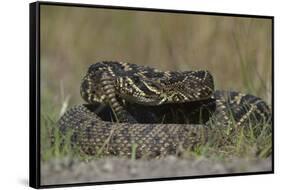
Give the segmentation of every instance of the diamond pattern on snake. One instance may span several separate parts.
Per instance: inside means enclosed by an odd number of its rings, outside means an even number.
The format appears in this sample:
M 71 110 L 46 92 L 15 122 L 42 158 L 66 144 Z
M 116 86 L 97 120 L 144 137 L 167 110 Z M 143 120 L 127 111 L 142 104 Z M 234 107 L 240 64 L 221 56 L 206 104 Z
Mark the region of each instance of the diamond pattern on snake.
M 100 155 L 130 157 L 132 153 L 132 147 L 136 147 L 135 153 L 136 158 L 160 158 L 169 155 L 176 155 L 179 150 L 206 143 L 211 136 L 214 127 L 245 127 L 266 122 L 271 122 L 271 109 L 263 100 L 255 96 L 232 91 L 215 90 L 213 76 L 207 70 L 187 71 L 168 71 L 164 72 L 154 68 L 128 63 L 113 61 L 102 61 L 90 66 L 81 83 L 80 91 L 85 103 L 71 108 L 58 120 L 58 126 L 63 133 L 70 130 L 72 134 L 72 142 L 80 147 L 83 152 L 90 155 Z

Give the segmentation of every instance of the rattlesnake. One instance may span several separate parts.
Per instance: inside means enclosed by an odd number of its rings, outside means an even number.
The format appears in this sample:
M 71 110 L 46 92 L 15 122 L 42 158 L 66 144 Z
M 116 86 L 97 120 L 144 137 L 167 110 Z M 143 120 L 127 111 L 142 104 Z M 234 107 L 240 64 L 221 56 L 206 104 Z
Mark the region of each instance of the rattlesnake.
M 84 152 L 91 155 L 105 155 L 131 157 L 133 151 L 137 158 L 157 158 L 172 154 L 176 154 L 180 151 L 200 144 L 208 142 L 214 127 L 242 127 L 270 122 L 271 118 L 271 112 L 269 106 L 261 99 L 252 95 L 229 91 L 215 91 L 212 75 L 207 71 L 175 71 L 163 72 L 153 68 L 129 63 L 105 61 L 91 65 L 81 83 L 81 96 L 88 104 L 73 106 L 60 118 L 58 125 L 63 134 L 70 130 L 72 142 L 78 146 Z

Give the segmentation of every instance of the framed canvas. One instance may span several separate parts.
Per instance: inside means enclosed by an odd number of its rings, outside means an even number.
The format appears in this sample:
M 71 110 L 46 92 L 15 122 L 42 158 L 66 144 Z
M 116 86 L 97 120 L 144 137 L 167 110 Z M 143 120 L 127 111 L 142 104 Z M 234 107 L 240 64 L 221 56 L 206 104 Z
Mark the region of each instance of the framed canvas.
M 273 120 L 274 96 L 273 74 L 274 58 L 274 18 L 270 16 L 186 11 L 182 10 L 170 10 L 47 2 L 35 2 L 30 4 L 30 186 L 35 188 L 152 181 L 240 175 L 266 174 L 274 172 L 274 153 L 273 149 L 274 125 Z

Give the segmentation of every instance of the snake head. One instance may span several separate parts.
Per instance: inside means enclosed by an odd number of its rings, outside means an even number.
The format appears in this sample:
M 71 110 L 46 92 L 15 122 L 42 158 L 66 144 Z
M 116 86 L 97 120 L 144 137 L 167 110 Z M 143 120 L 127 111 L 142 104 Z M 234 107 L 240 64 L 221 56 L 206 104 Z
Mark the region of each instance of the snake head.
M 214 90 L 213 79 L 208 71 L 188 71 L 184 72 L 162 72 L 164 73 L 162 77 L 143 77 L 137 74 L 132 76 L 118 77 L 117 80 L 117 90 L 121 98 L 131 102 L 146 105 L 159 105 L 171 103 L 181 103 L 197 101 L 203 100 L 211 97 Z

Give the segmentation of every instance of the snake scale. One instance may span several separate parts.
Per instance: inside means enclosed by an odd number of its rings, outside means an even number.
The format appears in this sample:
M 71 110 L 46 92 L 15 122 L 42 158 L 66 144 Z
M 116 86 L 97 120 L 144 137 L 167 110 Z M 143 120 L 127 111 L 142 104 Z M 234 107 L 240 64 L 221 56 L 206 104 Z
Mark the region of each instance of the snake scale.
M 200 70 L 196 71 L 173 71 L 163 72 L 153 68 L 129 63 L 110 61 L 104 61 L 91 65 L 82 81 L 80 90 L 82 98 L 88 103 L 70 108 L 58 121 L 59 128 L 64 134 L 70 130 L 72 142 L 80 147 L 83 152 L 90 155 L 104 155 L 130 157 L 133 151 L 137 158 L 157 158 L 172 154 L 176 154 L 180 151 L 207 142 L 212 133 L 214 127 L 245 127 L 251 124 L 258 124 L 271 121 L 271 112 L 269 106 L 261 99 L 252 95 L 239 93 L 240 92 L 214 90 L 214 83 L 212 75 L 207 71 Z

